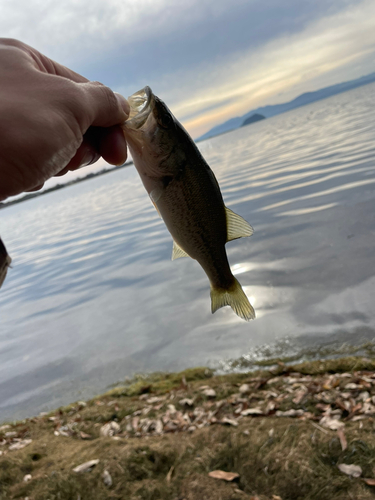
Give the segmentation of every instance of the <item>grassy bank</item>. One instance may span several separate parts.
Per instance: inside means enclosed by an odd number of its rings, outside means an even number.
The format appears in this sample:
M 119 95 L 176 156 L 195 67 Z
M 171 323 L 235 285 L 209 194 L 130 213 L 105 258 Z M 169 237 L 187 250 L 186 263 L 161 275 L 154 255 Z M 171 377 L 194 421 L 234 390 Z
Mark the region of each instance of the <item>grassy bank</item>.
M 217 376 L 205 368 L 187 370 L 178 374 L 156 374 L 138 379 L 87 402 L 80 402 L 45 415 L 0 427 L 0 499 L 27 498 L 31 500 L 47 499 L 74 500 L 98 499 L 183 500 L 230 500 L 369 499 L 375 496 L 375 440 L 374 426 L 375 410 L 375 360 L 361 358 L 347 358 L 338 360 L 306 363 L 293 366 L 280 365 L 275 369 L 248 374 L 232 374 Z M 230 482 L 210 477 L 209 473 L 216 470 L 237 473 L 238 477 Z M 87 472 L 74 472 L 74 467 L 92 460 L 97 461 Z M 356 465 L 357 469 L 342 470 L 342 465 Z

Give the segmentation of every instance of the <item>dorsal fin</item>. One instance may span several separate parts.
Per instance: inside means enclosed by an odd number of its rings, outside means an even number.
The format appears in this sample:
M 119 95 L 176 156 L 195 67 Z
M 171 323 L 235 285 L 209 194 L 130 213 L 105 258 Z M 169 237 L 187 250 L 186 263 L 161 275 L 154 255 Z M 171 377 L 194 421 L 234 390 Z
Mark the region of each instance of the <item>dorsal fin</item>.
M 255 232 L 249 223 L 240 216 L 229 209 L 230 208 L 225 207 L 226 211 L 227 227 L 227 241 L 231 241 L 238 238 L 250 236 Z
M 189 256 L 173 239 L 172 261 L 173 260 L 184 257 L 189 257 Z

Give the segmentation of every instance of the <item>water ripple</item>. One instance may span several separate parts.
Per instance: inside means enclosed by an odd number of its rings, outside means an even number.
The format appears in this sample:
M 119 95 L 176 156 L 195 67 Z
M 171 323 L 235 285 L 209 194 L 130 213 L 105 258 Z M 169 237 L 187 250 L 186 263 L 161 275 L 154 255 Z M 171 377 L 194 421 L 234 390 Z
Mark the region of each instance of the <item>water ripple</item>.
M 1 210 L 0 232 L 13 258 L 13 266 L 0 294 L 0 418 L 21 416 L 97 393 L 111 383 L 135 371 L 179 369 L 247 356 L 248 352 L 266 353 L 269 345 L 282 346 L 282 356 L 293 350 L 293 342 L 281 342 L 283 338 L 297 338 L 305 357 L 304 339 L 336 337 L 334 342 L 355 340 L 360 328 L 375 332 L 372 298 L 375 285 L 375 216 L 374 212 L 375 154 L 375 84 L 363 87 L 257 123 L 198 144 L 219 179 L 226 203 L 255 226 L 255 234 L 250 238 L 228 243 L 227 248 L 233 271 L 239 278 L 256 309 L 257 320 L 247 325 L 226 308 L 211 316 L 208 280 L 196 262 L 186 258 L 171 262 L 172 240 L 149 200 L 134 168 L 125 169 Z

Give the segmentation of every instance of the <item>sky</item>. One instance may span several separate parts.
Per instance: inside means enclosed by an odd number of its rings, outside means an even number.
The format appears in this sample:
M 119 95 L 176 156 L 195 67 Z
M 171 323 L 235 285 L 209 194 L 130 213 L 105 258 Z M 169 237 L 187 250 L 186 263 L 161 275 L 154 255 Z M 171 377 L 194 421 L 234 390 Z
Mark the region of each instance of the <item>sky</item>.
M 31 45 L 52 58 L 91 79 L 100 81 L 126 97 L 147 85 L 163 99 L 195 139 L 227 119 L 243 114 L 261 105 L 286 102 L 305 92 L 362 76 L 375 71 L 375 0 L 178 0 L 49 0 L 0 0 L 0 32 L 2 37 L 14 37 Z

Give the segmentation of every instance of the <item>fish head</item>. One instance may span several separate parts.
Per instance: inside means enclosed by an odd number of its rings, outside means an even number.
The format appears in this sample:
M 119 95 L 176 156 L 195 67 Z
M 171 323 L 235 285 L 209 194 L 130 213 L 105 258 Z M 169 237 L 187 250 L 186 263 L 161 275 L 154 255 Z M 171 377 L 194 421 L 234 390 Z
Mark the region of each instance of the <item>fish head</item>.
M 124 133 L 135 165 L 139 172 L 150 177 L 158 177 L 168 175 L 175 176 L 186 162 L 186 132 L 162 100 L 153 94 L 148 86 L 129 97 L 130 111 L 129 119 L 123 125 Z

